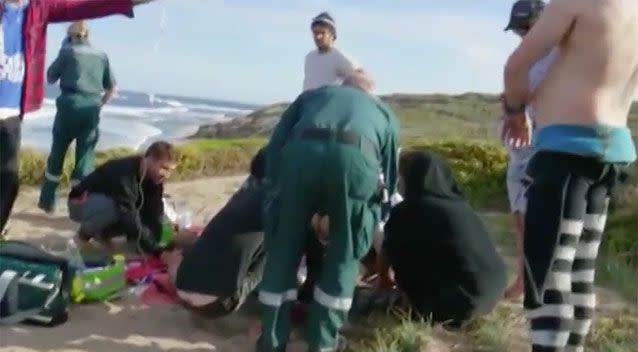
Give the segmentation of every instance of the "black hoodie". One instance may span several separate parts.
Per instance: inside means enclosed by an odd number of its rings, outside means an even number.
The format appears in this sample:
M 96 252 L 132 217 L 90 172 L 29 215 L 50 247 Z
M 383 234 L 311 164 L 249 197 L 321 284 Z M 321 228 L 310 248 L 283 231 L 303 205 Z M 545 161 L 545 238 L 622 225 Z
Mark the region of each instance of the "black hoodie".
M 418 309 L 428 310 L 441 320 L 467 318 L 468 314 L 481 313 L 491 310 L 501 296 L 506 283 L 505 266 L 481 220 L 465 199 L 447 163 L 438 155 L 428 152 L 419 152 L 408 158 L 402 168 L 405 187 L 404 201 L 393 208 L 385 228 L 384 250 L 395 272 L 398 285 L 408 296 Z

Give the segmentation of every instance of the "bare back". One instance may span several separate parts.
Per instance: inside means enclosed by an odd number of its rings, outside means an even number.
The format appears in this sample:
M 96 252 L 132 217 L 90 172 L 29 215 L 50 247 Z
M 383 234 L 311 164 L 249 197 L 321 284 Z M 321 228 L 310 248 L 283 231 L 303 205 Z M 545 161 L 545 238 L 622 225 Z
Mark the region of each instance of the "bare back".
M 614 126 L 626 126 L 628 113 L 638 84 L 638 0 L 576 0 L 562 3 L 572 7 L 570 11 L 576 12 L 576 19 L 569 32 L 560 45 L 560 54 L 545 79 L 536 92 L 533 103 L 536 111 L 537 122 L 540 127 L 550 124 L 604 124 Z

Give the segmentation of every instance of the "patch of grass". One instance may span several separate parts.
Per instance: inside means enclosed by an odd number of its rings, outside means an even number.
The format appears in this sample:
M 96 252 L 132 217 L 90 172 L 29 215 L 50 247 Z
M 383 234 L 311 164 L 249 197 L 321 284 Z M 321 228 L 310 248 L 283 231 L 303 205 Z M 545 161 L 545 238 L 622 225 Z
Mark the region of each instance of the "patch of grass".
M 475 352 L 507 352 L 511 351 L 511 342 L 523 317 L 510 306 L 506 305 L 498 305 L 491 314 L 473 320 L 466 328 L 468 334 L 472 340 Z
M 234 139 L 198 139 L 189 141 L 184 144 L 203 151 L 212 150 L 216 150 L 224 148 L 239 148 L 246 149 L 250 151 L 259 148 L 267 143 L 267 140 L 264 138 L 238 138 Z
M 351 328 L 346 333 L 348 340 L 347 352 L 416 352 L 425 351 L 430 342 L 433 329 L 431 325 L 425 321 L 415 321 L 408 318 L 406 313 L 396 315 L 377 315 L 369 318 L 365 327 Z
M 634 312 L 628 311 L 615 312 L 612 316 L 599 317 L 595 320 L 592 328 L 587 340 L 587 346 L 591 351 L 602 352 L 635 352 L 638 345 L 638 318 Z
M 445 158 L 451 166 L 457 180 L 465 195 L 473 206 L 484 209 L 502 209 L 506 201 L 505 179 L 506 175 L 507 157 L 505 150 L 498 144 L 483 141 L 454 139 L 442 140 L 430 140 L 422 138 L 416 138 L 405 141 L 404 145 L 405 151 L 417 151 L 426 150 L 436 152 Z
M 638 306 L 638 271 L 612 255 L 608 254 L 601 256 L 597 261 L 596 284 L 609 288 L 620 294 L 624 299 Z

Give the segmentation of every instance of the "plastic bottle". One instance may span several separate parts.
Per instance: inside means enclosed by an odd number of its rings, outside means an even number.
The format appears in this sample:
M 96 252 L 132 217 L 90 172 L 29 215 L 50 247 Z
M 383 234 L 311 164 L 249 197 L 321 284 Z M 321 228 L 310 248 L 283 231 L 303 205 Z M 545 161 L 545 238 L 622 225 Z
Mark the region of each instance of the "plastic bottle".
M 305 282 L 307 277 L 307 273 L 306 260 L 305 256 L 304 256 L 299 266 L 297 273 L 297 278 L 299 283 L 301 284 Z
M 177 223 L 180 229 L 184 229 L 189 228 L 192 224 L 192 215 L 191 211 L 187 207 L 185 202 L 181 202 L 178 209 Z
M 70 267 L 77 271 L 81 271 L 87 269 L 81 253 L 76 243 L 73 239 L 69 239 L 67 243 L 66 248 L 64 252 L 64 257 L 67 258 Z

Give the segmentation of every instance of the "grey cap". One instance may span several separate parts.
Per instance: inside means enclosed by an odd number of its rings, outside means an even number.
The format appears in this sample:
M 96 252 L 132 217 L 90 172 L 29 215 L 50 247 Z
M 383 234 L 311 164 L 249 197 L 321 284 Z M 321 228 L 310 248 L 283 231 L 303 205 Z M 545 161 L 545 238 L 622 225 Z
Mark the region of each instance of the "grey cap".
M 521 29 L 529 29 L 533 23 L 540 15 L 545 7 L 545 3 L 541 0 L 518 0 L 513 4 L 508 24 L 505 28 L 505 31 Z

